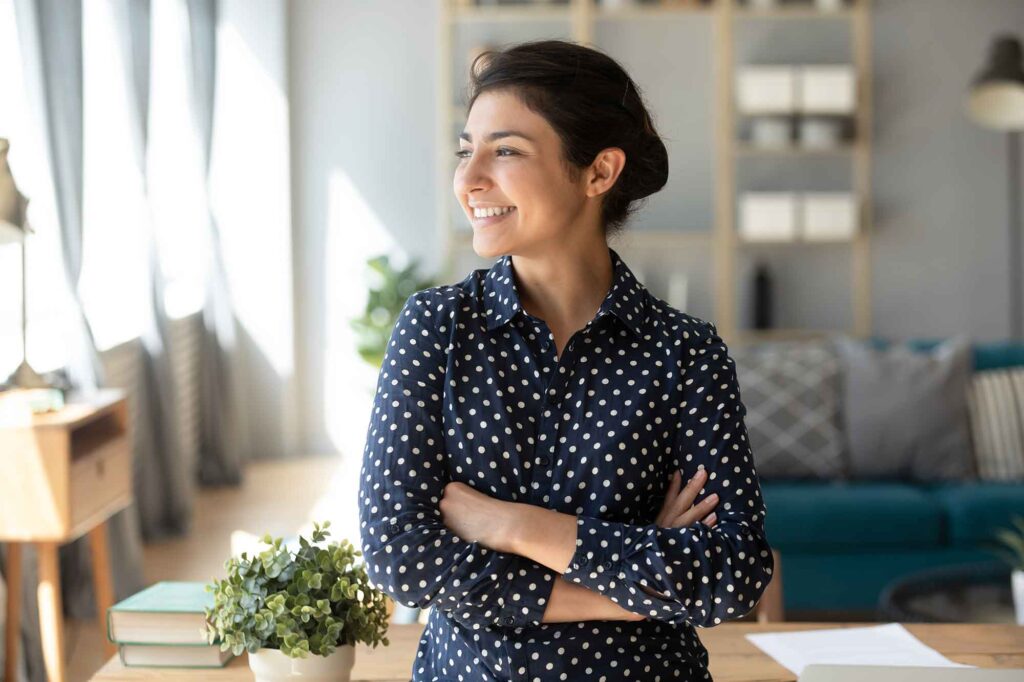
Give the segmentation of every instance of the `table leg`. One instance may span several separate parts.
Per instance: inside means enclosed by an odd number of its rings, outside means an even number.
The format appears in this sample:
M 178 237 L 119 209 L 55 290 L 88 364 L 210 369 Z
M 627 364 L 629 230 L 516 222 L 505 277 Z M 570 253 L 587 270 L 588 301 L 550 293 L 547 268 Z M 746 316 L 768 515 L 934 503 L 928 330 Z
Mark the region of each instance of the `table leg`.
M 5 575 L 7 595 L 5 629 L 5 655 L 4 680 L 15 680 L 18 660 L 20 633 L 21 562 L 21 545 L 16 542 L 9 542 L 7 546 L 5 569 Z
M 39 577 L 37 593 L 44 664 L 49 682 L 65 682 L 66 678 L 64 657 L 63 614 L 60 586 L 58 551 L 60 544 L 53 542 L 38 542 L 36 546 L 38 555 Z
M 113 604 L 113 591 L 108 548 L 107 522 L 103 522 L 89 532 L 89 539 L 92 555 L 92 563 L 94 590 L 97 612 L 98 622 L 101 632 L 107 633 L 107 611 Z M 103 642 L 105 654 L 108 658 L 117 653 L 117 647 L 104 636 Z

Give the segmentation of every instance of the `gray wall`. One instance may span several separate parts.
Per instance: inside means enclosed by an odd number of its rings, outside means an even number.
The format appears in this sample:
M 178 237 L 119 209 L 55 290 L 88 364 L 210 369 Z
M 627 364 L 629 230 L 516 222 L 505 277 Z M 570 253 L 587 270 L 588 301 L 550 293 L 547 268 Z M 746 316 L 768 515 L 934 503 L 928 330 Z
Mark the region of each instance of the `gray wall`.
M 323 427 L 333 419 L 324 406 L 332 381 L 368 381 L 360 368 L 331 372 L 331 356 L 344 348 L 327 342 L 346 297 L 363 297 L 356 258 L 384 246 L 423 259 L 430 268 L 440 263 L 435 145 L 438 103 L 435 94 L 438 53 L 437 0 L 302 0 L 288 4 L 299 373 L 310 403 L 304 408 L 310 450 L 339 446 Z M 1020 0 L 874 0 L 874 154 L 873 321 L 875 334 L 894 337 L 945 336 L 964 331 L 980 341 L 1000 338 L 1008 333 L 1005 253 L 1007 209 L 1005 136 L 972 125 L 963 112 L 965 88 L 986 55 L 988 41 L 997 31 L 1024 27 L 1024 3 Z M 635 228 L 710 229 L 713 216 L 714 168 L 710 22 L 707 17 L 683 17 L 669 21 L 636 20 L 618 30 L 598 25 L 594 43 L 621 61 L 639 83 L 669 146 L 672 175 L 664 194 L 653 198 Z M 746 310 L 746 284 L 756 253 L 774 263 L 780 306 L 777 323 L 782 326 L 845 327 L 849 325 L 849 260 L 847 247 L 817 245 L 789 250 L 767 248 L 742 252 L 739 310 Z M 826 62 L 850 59 L 849 34 L 843 22 L 810 21 L 744 24 L 737 58 L 752 62 Z M 792 189 L 842 189 L 851 177 L 839 161 L 798 159 L 784 162 L 754 161 L 743 165 L 740 187 Z M 712 317 L 710 249 L 697 245 L 686 253 L 659 253 L 660 261 L 641 265 L 659 296 L 667 262 L 694 264 L 690 311 L 701 317 Z M 358 194 L 360 221 L 332 218 L 331 175 L 346 175 L 350 194 Z M 474 35 L 456 34 L 457 45 L 466 45 L 494 29 L 479 25 Z M 350 240 L 341 251 L 330 247 L 333 231 Z M 366 424 L 359 404 L 350 430 Z M 518 31 L 509 40 L 530 38 Z

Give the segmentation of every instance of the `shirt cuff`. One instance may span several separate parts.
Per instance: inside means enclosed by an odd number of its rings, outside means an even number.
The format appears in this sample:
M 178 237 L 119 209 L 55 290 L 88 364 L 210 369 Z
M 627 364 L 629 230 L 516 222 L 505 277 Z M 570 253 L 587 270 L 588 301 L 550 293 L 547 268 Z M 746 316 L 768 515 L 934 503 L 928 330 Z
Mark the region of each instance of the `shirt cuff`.
M 590 573 L 595 574 L 607 573 L 618 576 L 623 555 L 623 539 L 620 524 L 606 522 L 591 516 L 577 515 L 577 524 L 576 549 L 563 575 L 578 581 L 578 575 Z
M 510 628 L 527 627 L 536 627 L 541 625 L 554 585 L 557 572 L 532 560 L 522 562 L 516 574 L 509 574 L 509 588 L 505 595 L 504 602 L 499 613 L 497 625 Z

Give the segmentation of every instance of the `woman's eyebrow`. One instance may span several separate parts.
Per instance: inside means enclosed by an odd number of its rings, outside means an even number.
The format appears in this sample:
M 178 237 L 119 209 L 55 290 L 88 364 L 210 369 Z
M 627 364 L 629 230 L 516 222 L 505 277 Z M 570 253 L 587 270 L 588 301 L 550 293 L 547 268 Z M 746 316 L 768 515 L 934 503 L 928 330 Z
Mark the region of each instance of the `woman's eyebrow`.
M 535 140 L 521 132 L 512 130 L 506 130 L 504 131 L 496 131 L 491 133 L 485 137 L 485 141 L 493 141 L 500 138 L 513 136 L 522 138 L 532 142 Z M 460 139 L 463 139 L 469 142 L 472 142 L 472 136 L 469 132 L 463 131 L 460 135 Z

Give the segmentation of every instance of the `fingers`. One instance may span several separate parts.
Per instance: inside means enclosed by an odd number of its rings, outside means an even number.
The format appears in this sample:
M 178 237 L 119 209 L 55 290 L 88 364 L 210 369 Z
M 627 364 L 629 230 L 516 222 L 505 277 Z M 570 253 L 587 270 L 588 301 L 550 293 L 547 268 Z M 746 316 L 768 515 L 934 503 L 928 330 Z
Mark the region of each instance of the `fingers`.
M 675 518 L 684 513 L 692 506 L 697 495 L 704 484 L 707 475 L 705 469 L 699 469 L 690 480 L 682 491 L 672 502 L 669 508 L 669 518 Z
M 681 483 L 681 474 L 679 470 L 675 470 L 670 477 L 661 509 L 656 519 L 657 525 L 667 525 L 672 507 L 672 501 L 678 496 Z
M 703 519 L 702 523 L 707 526 L 712 527 L 716 524 L 717 520 L 717 515 L 713 512 Z

